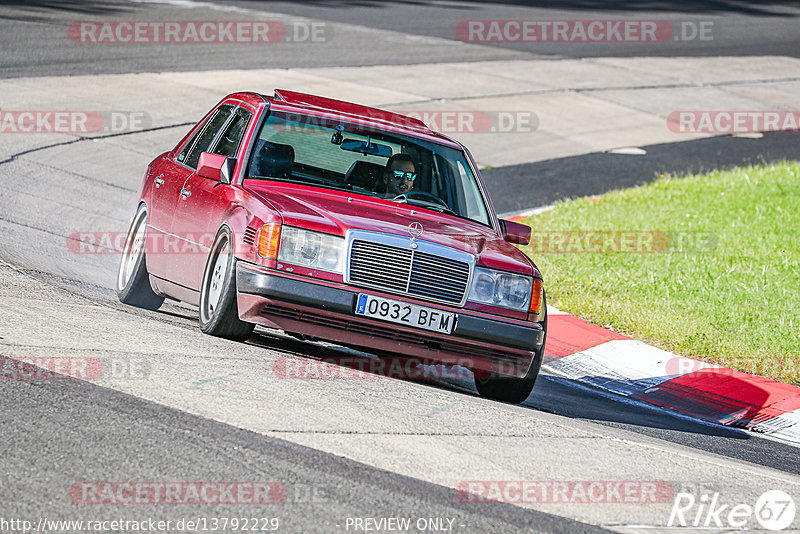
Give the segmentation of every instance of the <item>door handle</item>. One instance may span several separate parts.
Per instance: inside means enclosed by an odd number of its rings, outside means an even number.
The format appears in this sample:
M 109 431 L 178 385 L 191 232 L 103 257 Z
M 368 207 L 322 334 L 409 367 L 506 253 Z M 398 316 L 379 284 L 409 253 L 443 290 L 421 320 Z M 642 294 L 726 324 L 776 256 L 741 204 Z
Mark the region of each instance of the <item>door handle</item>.
M 187 196 L 188 198 L 191 194 L 191 192 L 190 190 L 186 188 L 182 188 L 181 191 L 181 195 L 186 198 Z
M 154 181 L 157 187 L 158 186 L 165 184 L 164 183 L 163 175 L 158 175 L 154 180 Z

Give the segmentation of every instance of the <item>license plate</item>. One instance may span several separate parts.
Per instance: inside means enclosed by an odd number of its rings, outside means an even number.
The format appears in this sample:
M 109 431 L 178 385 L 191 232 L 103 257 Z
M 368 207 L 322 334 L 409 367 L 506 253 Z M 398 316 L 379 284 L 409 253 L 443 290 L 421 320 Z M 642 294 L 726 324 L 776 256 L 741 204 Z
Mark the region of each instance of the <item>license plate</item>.
M 439 310 L 365 294 L 359 294 L 355 314 L 437 332 L 449 334 L 453 331 L 457 318 L 457 314 Z

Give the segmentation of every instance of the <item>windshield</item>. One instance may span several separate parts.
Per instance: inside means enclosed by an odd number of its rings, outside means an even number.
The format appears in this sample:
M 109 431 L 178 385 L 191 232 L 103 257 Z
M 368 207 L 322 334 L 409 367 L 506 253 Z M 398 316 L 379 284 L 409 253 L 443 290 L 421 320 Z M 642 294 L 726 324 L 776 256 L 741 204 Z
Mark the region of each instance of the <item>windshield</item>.
M 490 226 L 488 211 L 475 178 L 463 152 L 443 145 L 376 129 L 372 126 L 344 122 L 312 116 L 272 112 L 263 125 L 255 145 L 247 171 L 248 178 L 288 181 L 347 191 L 396 201 L 473 220 Z

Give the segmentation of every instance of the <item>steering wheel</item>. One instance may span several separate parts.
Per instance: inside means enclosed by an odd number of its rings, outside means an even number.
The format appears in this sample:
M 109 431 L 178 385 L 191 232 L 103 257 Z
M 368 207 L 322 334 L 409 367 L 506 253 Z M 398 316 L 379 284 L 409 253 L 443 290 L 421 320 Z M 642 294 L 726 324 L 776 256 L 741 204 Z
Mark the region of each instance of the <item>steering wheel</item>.
M 448 209 L 450 207 L 441 199 L 433 194 L 421 191 L 410 191 L 394 197 L 392 201 L 403 202 L 407 202 L 407 200 L 417 200 L 441 206 Z

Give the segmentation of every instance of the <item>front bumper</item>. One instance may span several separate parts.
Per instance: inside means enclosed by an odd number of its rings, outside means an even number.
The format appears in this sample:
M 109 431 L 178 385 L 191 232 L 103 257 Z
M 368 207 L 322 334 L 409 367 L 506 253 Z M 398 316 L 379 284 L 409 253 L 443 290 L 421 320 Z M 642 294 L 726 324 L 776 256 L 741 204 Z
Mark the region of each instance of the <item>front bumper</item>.
M 523 325 L 474 315 L 465 310 L 418 301 L 370 290 L 356 290 L 317 283 L 279 274 L 273 271 L 240 262 L 237 266 L 238 311 L 242 320 L 258 323 L 292 332 L 334 341 L 341 344 L 391 352 L 451 364 L 458 364 L 497 375 L 523 377 L 527 373 L 536 353 L 544 344 L 545 332 L 538 323 Z M 359 293 L 367 293 L 410 302 L 437 309 L 454 312 L 459 316 L 453 334 L 446 335 L 365 317 L 354 315 L 356 300 Z

